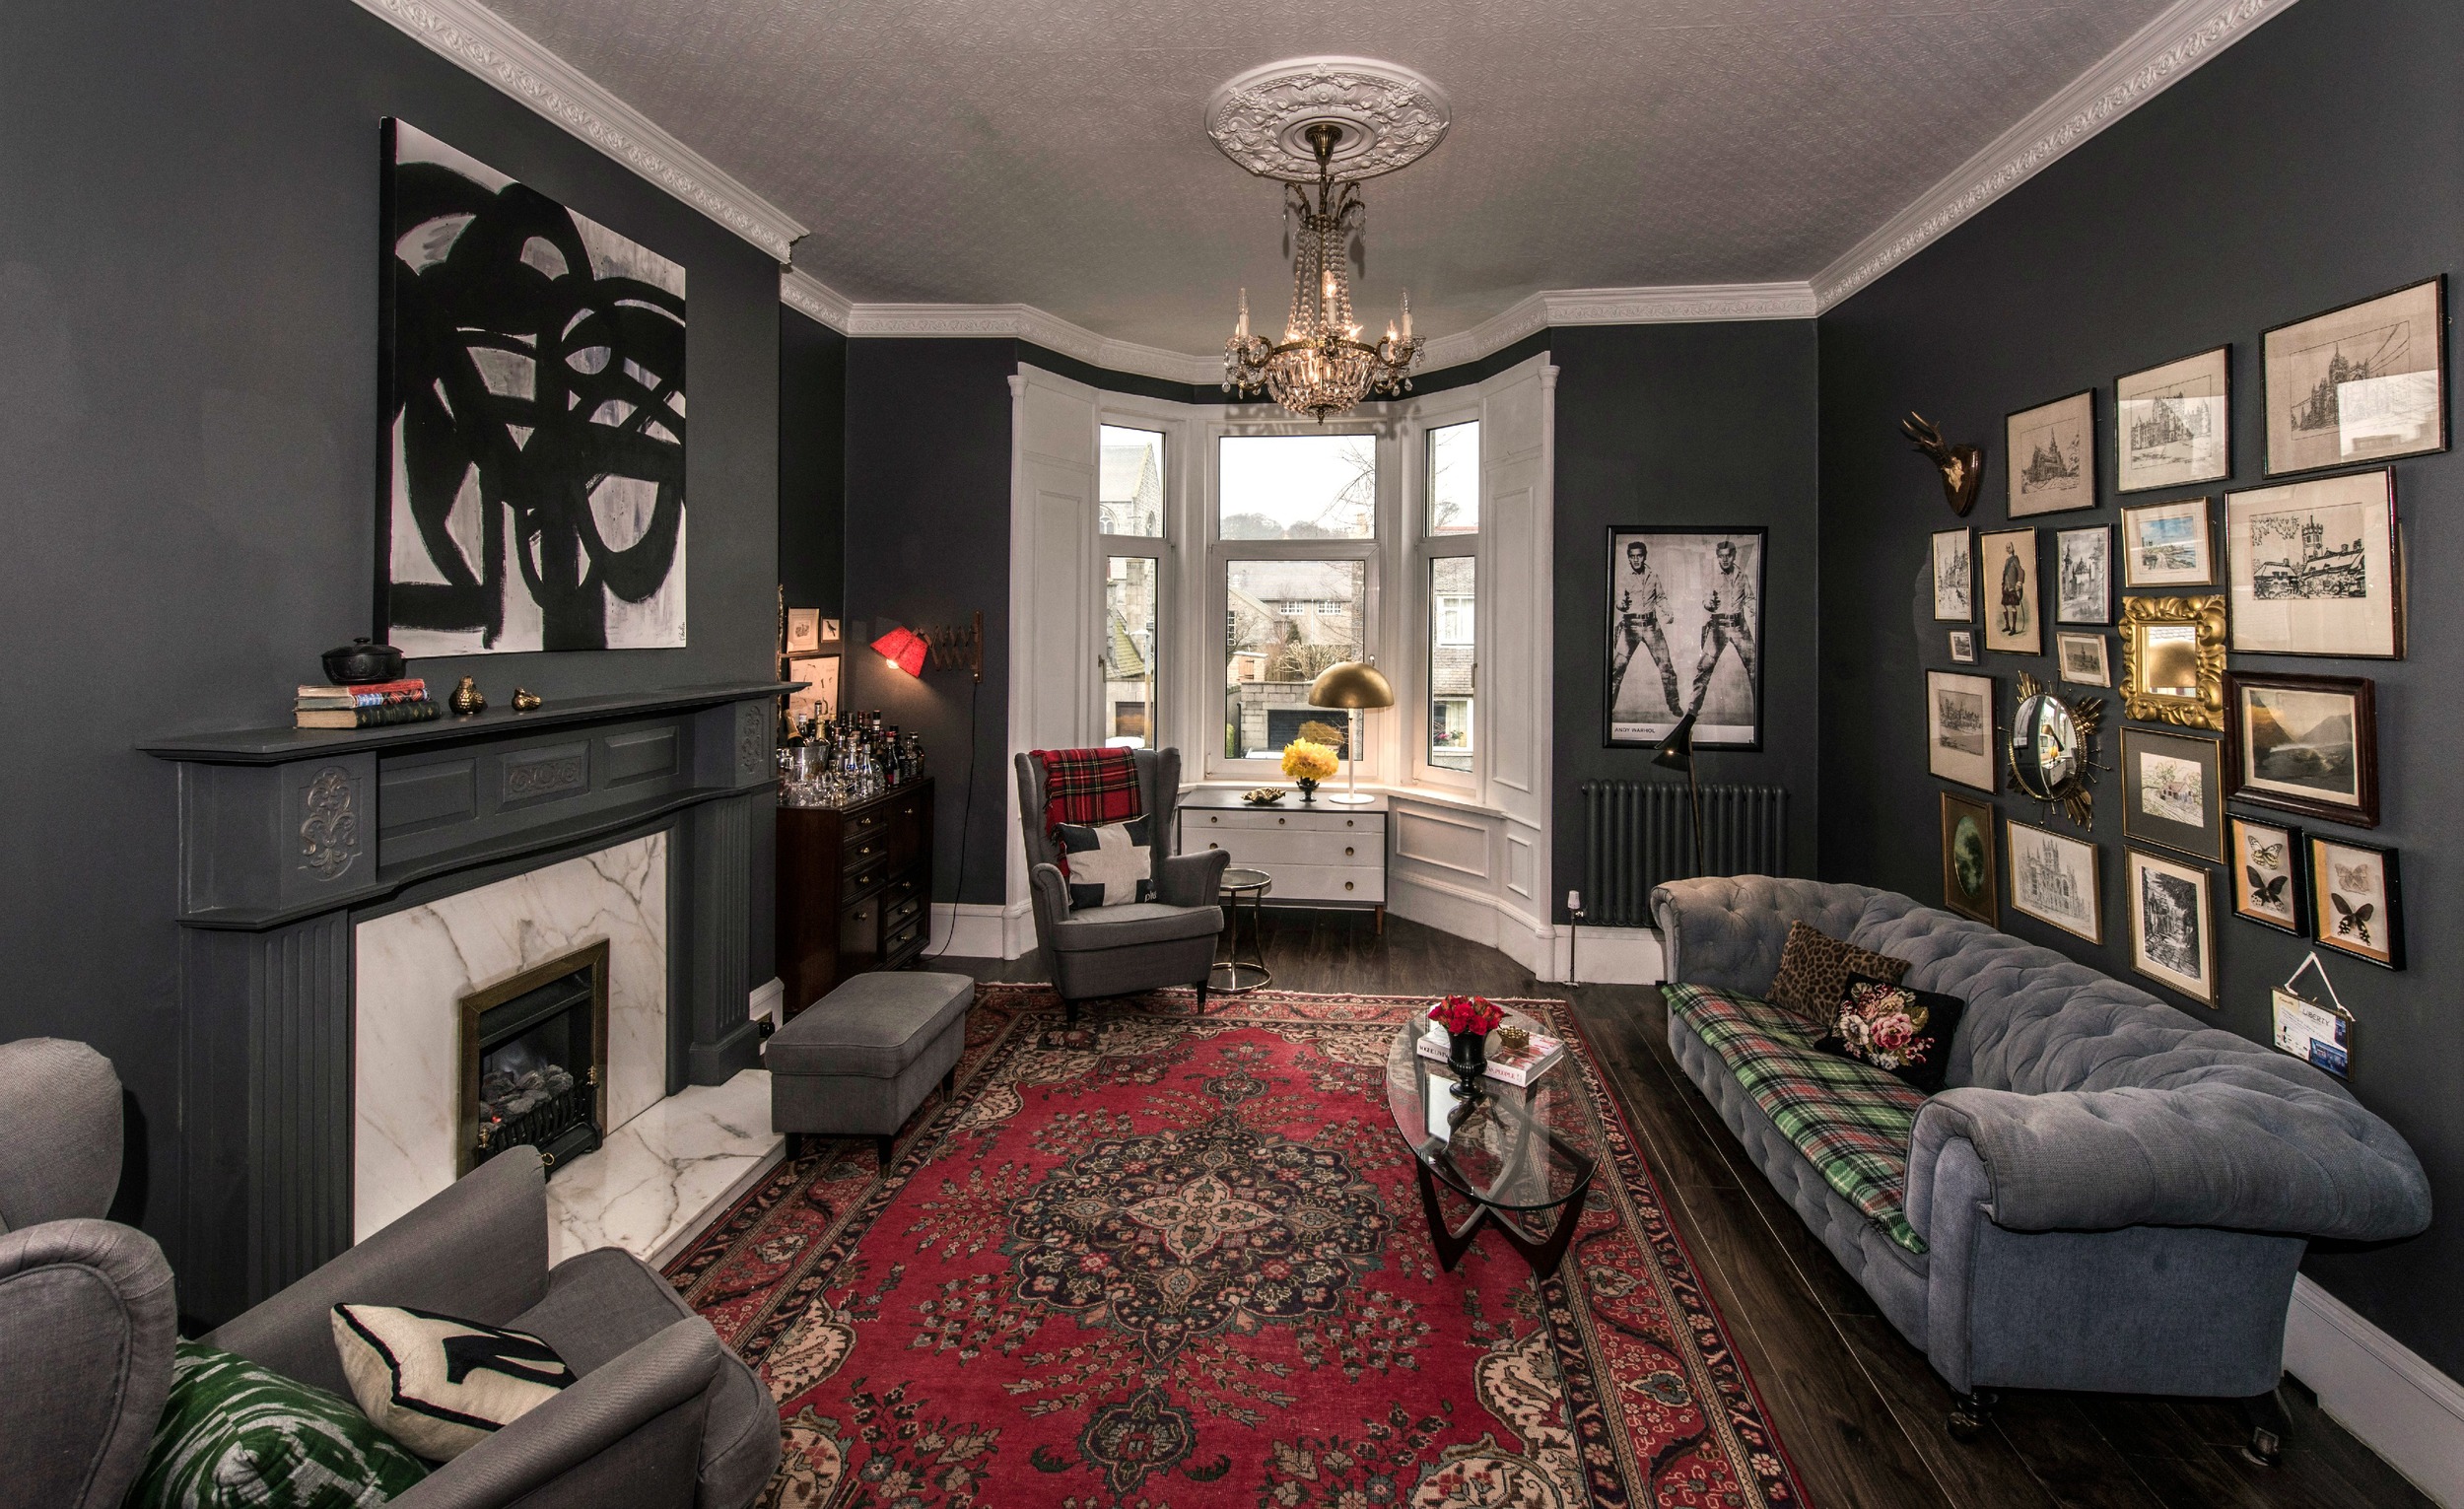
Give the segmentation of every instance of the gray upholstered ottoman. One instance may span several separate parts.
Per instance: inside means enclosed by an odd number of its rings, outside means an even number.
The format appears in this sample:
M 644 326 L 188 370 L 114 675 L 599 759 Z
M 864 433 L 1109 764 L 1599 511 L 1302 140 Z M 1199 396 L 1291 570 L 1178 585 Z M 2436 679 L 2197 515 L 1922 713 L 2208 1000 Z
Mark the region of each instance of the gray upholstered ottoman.
M 771 1076 L 773 1130 L 788 1135 L 790 1157 L 800 1152 L 806 1135 L 873 1135 L 882 1167 L 887 1167 L 896 1133 L 938 1082 L 946 1093 L 964 1047 L 967 1011 L 976 986 L 969 976 L 926 972 L 878 972 L 856 975 L 773 1033 L 763 1053 Z

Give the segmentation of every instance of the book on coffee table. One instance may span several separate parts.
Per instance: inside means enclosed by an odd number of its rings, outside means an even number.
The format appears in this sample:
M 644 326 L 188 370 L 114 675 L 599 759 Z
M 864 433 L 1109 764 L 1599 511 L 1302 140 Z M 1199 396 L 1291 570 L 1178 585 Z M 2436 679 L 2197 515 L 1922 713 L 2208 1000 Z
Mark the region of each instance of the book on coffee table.
M 1565 1047 L 1563 1041 L 1538 1033 L 1528 1033 L 1528 1045 L 1518 1053 L 1505 1052 L 1493 1031 L 1487 1036 L 1487 1063 L 1483 1075 L 1517 1087 L 1527 1087 L 1547 1072 L 1564 1057 Z M 1450 1045 L 1446 1031 L 1433 1023 L 1417 1040 L 1416 1051 L 1420 1057 L 1442 1063 L 1449 1059 Z

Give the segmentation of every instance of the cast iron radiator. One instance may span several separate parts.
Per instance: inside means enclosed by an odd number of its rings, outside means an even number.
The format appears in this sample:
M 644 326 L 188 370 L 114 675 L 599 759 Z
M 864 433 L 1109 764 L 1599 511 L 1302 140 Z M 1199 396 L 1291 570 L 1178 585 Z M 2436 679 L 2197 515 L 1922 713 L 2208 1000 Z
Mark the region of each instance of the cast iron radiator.
M 1687 789 L 1682 782 L 1595 781 L 1583 783 L 1585 857 L 1584 903 L 1587 923 L 1616 926 L 1648 926 L 1651 888 L 1665 880 L 1687 877 L 1694 873 Z M 1707 785 L 1700 788 L 1705 874 L 1786 874 L 1788 791 L 1778 787 Z

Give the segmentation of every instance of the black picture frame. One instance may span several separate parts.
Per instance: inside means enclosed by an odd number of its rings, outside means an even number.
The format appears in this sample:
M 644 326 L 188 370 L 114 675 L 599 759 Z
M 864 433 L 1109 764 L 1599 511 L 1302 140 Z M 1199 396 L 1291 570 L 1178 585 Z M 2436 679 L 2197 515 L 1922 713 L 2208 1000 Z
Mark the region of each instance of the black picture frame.
M 2223 743 L 2217 738 L 2126 724 L 2121 728 L 2119 777 L 2123 833 L 2126 841 L 2163 849 L 2213 864 L 2226 859 Z M 2194 761 L 2198 767 L 2200 819 L 2195 823 L 2178 821 L 2148 811 L 2140 757 L 2147 754 Z
M 2259 342 L 2262 418 L 2262 477 L 2273 478 L 2331 471 L 2380 463 L 2404 457 L 2442 453 L 2452 447 L 2452 419 L 2446 357 L 2446 276 L 2442 271 L 2263 329 Z M 2272 380 L 2270 343 L 2278 334 L 2426 287 L 2430 288 L 2433 309 L 2431 328 L 2438 345 L 2433 370 L 2437 377 L 2438 444 L 2406 450 L 2388 450 L 2305 464 L 2280 464 L 2276 439 L 2276 405 L 2280 402 Z
M 2013 523 L 2053 514 L 2090 510 L 2099 507 L 2097 388 L 2089 387 L 2005 414 L 2005 445 L 2006 515 Z M 2032 446 L 2027 466 L 2021 467 L 2019 446 L 2021 433 L 2014 428 L 2021 420 L 2084 401 L 2088 412 L 2080 419 L 2079 451 L 2073 462 L 2081 474 L 2077 501 L 2046 507 L 2020 508 L 2021 473 L 2034 468 L 2036 456 Z
M 2310 939 L 2322 946 L 2392 971 L 2402 971 L 2406 966 L 2398 850 L 2312 831 L 2305 836 L 2305 863 L 2311 890 Z M 2376 923 L 2384 939 L 2383 954 L 2356 946 L 2353 916 L 2361 909 L 2339 906 L 2341 889 L 2333 874 L 2321 875 L 2319 867 L 2323 859 L 2332 867 L 2335 859 L 2322 854 L 2322 848 L 2368 854 L 2377 859 L 2384 912 L 2360 921 L 2362 929 Z
M 2117 496 L 2155 492 L 2224 481 L 2231 477 L 2232 349 L 2230 342 L 2190 352 L 2115 376 L 2112 384 L 2112 422 L 2114 489 Z M 2210 357 L 2221 358 L 2223 372 L 2223 469 L 2195 476 L 2131 485 L 2129 439 L 2122 431 L 2125 421 L 2123 384 L 2136 377 Z
M 2376 828 L 2380 820 L 2375 724 L 2374 682 L 2371 678 L 2237 671 L 2227 668 L 2223 677 L 2226 770 L 2225 794 L 2229 800 L 2293 812 L 2353 827 Z M 2356 799 L 2352 804 L 2323 798 L 2307 798 L 2283 789 L 2285 783 L 2260 787 L 2255 762 L 2260 756 L 2242 705 L 2245 690 L 2276 690 L 2349 698 Z
M 2226 814 L 2228 882 L 2233 888 L 2232 912 L 2237 918 L 2296 936 L 2307 936 L 2308 924 L 2307 891 L 2308 852 L 2301 828 L 2230 811 Z M 2281 895 L 2286 911 L 2285 918 L 2254 909 L 2262 895 Z M 2253 842 L 2258 835 L 2277 835 L 2274 846 Z M 2277 861 L 2261 868 L 2261 859 L 2270 857 Z
M 1603 747 L 1657 748 L 1684 712 L 1696 709 L 1722 665 L 1752 657 L 1747 679 L 1752 721 L 1745 737 L 1736 736 L 1737 724 L 1697 720 L 1692 738 L 1695 749 L 1758 752 L 1763 748 L 1765 656 L 1763 652 L 1768 568 L 1768 527 L 1761 525 L 1610 525 L 1607 531 L 1604 606 Z M 1645 629 L 1628 623 L 1642 616 L 1620 595 L 1635 589 L 1625 547 L 1630 540 L 1646 543 L 1646 573 L 1656 574 L 1648 547 L 1655 540 L 1691 540 L 1688 567 L 1716 558 L 1719 542 L 1749 540 L 1753 543 L 1752 621 L 1742 626 L 1745 643 L 1741 649 L 1734 625 L 1714 644 L 1714 619 L 1731 617 L 1710 605 L 1715 595 L 1704 589 L 1688 596 L 1663 580 L 1661 595 L 1674 622 L 1655 624 L 1669 660 L 1660 662 Z M 1622 734 L 1616 709 L 1621 682 L 1619 652 L 1630 631 L 1642 635 L 1624 652 L 1627 675 L 1636 663 L 1668 672 L 1663 688 L 1673 686 L 1680 708 L 1664 718 L 1629 720 Z

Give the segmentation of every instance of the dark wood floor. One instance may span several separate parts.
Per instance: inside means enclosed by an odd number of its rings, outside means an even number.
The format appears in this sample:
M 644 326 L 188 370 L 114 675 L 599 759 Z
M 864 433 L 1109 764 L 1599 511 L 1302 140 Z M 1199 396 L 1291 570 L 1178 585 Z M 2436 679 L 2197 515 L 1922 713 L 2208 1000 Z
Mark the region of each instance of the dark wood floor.
M 1768 1185 L 1670 1055 L 1660 995 L 1650 987 L 1543 986 L 1499 952 L 1395 918 L 1379 936 L 1364 914 L 1287 910 L 1266 913 L 1265 949 L 1277 989 L 1383 994 L 1471 994 L 1570 997 L 1617 1084 L 1678 1229 L 1695 1257 L 1817 1509 L 1954 1506 L 1972 1509 L 2383 1509 L 2431 1503 L 2288 1383 L 2284 1392 L 2293 1428 L 2280 1467 L 2259 1469 L 2236 1455 L 2244 1427 L 2227 1402 L 2008 1391 L 1984 1439 L 1957 1444 L 1944 1430 L 1951 1395 L 1918 1351 L 1906 1343 Z M 946 961 L 985 979 L 1041 979 L 1035 958 L 1014 961 Z

